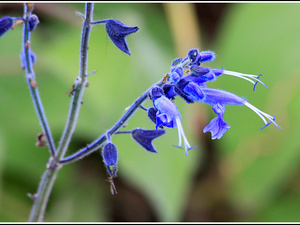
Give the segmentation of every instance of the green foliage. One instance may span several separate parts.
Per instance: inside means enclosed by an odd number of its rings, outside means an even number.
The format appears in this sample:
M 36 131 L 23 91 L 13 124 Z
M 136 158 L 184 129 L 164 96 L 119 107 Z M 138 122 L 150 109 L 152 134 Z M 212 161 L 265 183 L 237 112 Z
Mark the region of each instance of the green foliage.
M 264 73 L 262 79 L 269 88 L 258 85 L 254 93 L 248 82 L 231 77 L 221 77 L 209 86 L 225 89 L 247 98 L 249 102 L 268 113 L 276 115 L 276 122 L 284 129 L 280 130 L 271 125 L 263 130 L 258 130 L 264 124 L 252 111 L 244 107 L 230 106 L 226 108 L 225 119 L 232 127 L 221 140 L 212 141 L 218 148 L 218 158 L 226 184 L 226 199 L 231 202 L 239 220 L 250 221 L 283 221 L 294 222 L 300 220 L 299 211 L 299 174 L 300 145 L 299 132 L 300 121 L 298 117 L 300 108 L 299 44 L 300 34 L 299 18 L 300 4 L 261 4 L 231 4 L 219 27 L 217 42 L 210 47 L 217 53 L 217 59 L 209 67 L 224 67 L 229 70 L 253 74 Z M 73 153 L 94 140 L 113 125 L 136 98 L 168 72 L 171 61 L 175 58 L 173 42 L 164 12 L 159 4 L 126 4 L 120 3 L 102 4 L 95 4 L 94 20 L 113 18 L 123 21 L 127 25 L 141 27 L 138 32 L 127 39 L 132 57 L 127 55 L 117 49 L 108 39 L 103 25 L 93 26 L 89 46 L 89 71 L 98 70 L 89 79 L 90 86 L 86 89 L 76 131 L 68 153 Z M 41 132 L 20 64 L 21 35 L 22 29 L 18 26 L 0 39 L 0 105 L 0 221 L 27 221 L 32 204 L 26 193 L 35 193 L 48 158 L 47 149 L 35 147 L 36 135 Z M 179 99 L 175 99 L 182 116 L 182 123 L 190 143 L 198 145 L 185 156 L 183 150 L 173 147 L 178 142 L 177 131 L 166 128 L 168 133 L 153 142 L 158 154 L 147 152 L 127 135 L 114 135 L 113 140 L 119 151 L 119 169 L 117 178 L 146 197 L 154 209 L 159 221 L 183 221 L 195 174 L 201 167 L 203 146 L 199 146 L 199 141 L 192 132 L 193 126 L 186 121 L 191 120 L 190 106 Z M 38 58 L 34 66 L 41 97 L 49 124 L 57 144 L 64 127 L 71 98 L 67 95 L 78 73 L 81 18 L 75 14 L 72 18 L 78 25 L 55 19 L 56 23 L 45 22 L 50 36 L 45 37 L 43 19 L 32 35 L 32 49 Z M 103 174 L 105 170 L 99 151 L 74 164 L 65 166 L 60 172 L 51 195 L 45 221 L 110 221 L 112 199 L 117 199 L 118 195 L 110 196 L 109 185 Z M 137 127 L 154 129 L 154 125 L 146 116 L 145 111 L 139 110 L 124 128 L 129 130 Z M 66 9 L 83 12 L 84 4 L 62 4 Z M 37 10 L 36 15 L 43 14 Z M 148 101 L 145 106 L 152 105 Z

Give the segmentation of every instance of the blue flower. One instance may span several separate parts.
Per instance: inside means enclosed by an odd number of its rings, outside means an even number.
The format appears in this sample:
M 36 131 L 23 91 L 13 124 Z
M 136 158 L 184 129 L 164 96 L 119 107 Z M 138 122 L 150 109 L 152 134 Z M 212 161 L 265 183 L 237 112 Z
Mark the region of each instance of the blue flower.
M 175 104 L 169 99 L 165 96 L 162 89 L 158 87 L 155 87 L 151 90 L 150 95 L 154 106 L 157 110 L 156 117 L 156 129 L 161 125 L 166 127 L 173 128 L 177 127 L 178 131 L 179 143 L 177 147 L 181 148 L 182 140 L 183 138 L 185 153 L 187 155 L 189 149 L 190 151 L 191 147 L 185 135 L 184 130 L 182 126 L 180 118 L 181 118 L 180 114 Z
M 133 130 L 131 134 L 133 139 L 148 151 L 152 152 L 157 153 L 157 152 L 153 146 L 152 143 L 153 140 L 158 137 L 164 134 L 165 134 L 165 130 L 146 130 L 138 128 L 137 128 Z
M 92 22 L 90 23 L 93 24 L 98 24 L 105 23 L 105 27 L 108 35 L 111 40 L 119 49 L 128 54 L 131 55 L 130 53 L 125 39 L 127 35 L 129 35 L 138 31 L 139 27 L 135 26 L 136 27 L 129 27 L 117 20 L 111 19 L 105 19 L 107 20 L 103 20 Z
M 0 37 L 5 34 L 5 33 L 11 29 L 12 29 L 13 25 L 14 19 L 11 17 L 6 16 L 6 17 L 1 18 L 0 23 Z
M 209 132 L 211 132 L 211 139 L 220 139 L 227 131 L 230 127 L 224 120 L 224 116 L 225 108 L 224 106 L 217 103 L 217 104 L 213 106 L 213 108 L 214 112 L 218 115 L 215 119 L 214 117 L 209 124 L 203 130 L 204 133 Z

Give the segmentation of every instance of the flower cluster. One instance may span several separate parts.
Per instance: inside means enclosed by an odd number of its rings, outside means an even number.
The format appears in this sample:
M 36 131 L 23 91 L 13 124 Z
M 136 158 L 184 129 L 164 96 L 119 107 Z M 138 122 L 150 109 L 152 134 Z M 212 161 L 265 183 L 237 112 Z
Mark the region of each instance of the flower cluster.
M 224 121 L 225 105 L 244 105 L 252 110 L 262 119 L 265 124 L 261 129 L 267 126 L 271 123 L 275 124 L 278 128 L 282 128 L 275 123 L 275 116 L 273 117 L 257 108 L 251 104 L 245 99 L 234 94 L 223 90 L 208 88 L 206 83 L 216 80 L 219 75 L 228 75 L 238 77 L 246 80 L 252 83 L 254 86 L 253 90 L 255 90 L 255 86 L 259 83 L 266 86 L 259 78 L 261 74 L 257 76 L 256 75 L 244 74 L 223 69 L 213 69 L 206 67 L 200 66 L 200 63 L 209 62 L 215 59 L 215 53 L 211 51 L 206 51 L 200 52 L 196 49 L 191 49 L 185 58 L 179 58 L 174 60 L 171 64 L 170 72 L 166 76 L 162 87 L 154 87 L 150 92 L 150 96 L 153 102 L 153 108 L 148 109 L 148 116 L 156 125 L 156 129 L 166 127 L 173 128 L 177 127 L 178 129 L 179 142 L 178 147 L 180 147 L 183 139 L 184 147 L 187 156 L 189 150 L 192 148 L 185 135 L 180 119 L 180 114 L 173 100 L 178 96 L 184 99 L 189 104 L 196 102 L 200 102 L 209 104 L 217 115 L 203 130 L 204 133 L 211 132 L 211 139 L 220 139 L 227 131 L 231 127 Z

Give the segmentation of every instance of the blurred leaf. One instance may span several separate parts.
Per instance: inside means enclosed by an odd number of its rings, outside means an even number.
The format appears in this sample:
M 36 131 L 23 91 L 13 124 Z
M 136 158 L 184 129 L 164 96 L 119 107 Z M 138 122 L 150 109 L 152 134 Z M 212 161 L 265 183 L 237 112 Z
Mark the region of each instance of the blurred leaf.
M 300 153 L 299 148 L 300 144 L 299 131 L 300 122 L 299 117 L 300 107 L 299 103 L 300 91 L 299 41 L 300 37 L 300 13 L 300 4 L 235 4 L 229 11 L 221 31 L 217 51 L 219 65 L 223 66 L 229 70 L 253 74 L 265 74 L 261 79 L 268 85 L 268 89 L 258 85 L 256 91 L 252 93 L 252 86 L 247 82 L 230 77 L 222 77 L 216 82 L 220 87 L 233 92 L 241 96 L 247 96 L 249 102 L 265 112 L 276 116 L 276 122 L 284 129 L 280 130 L 271 125 L 263 130 L 258 129 L 264 124 L 254 113 L 244 107 L 228 106 L 225 120 L 230 124 L 231 128 L 224 137 L 221 148 L 223 157 L 223 171 L 230 185 L 229 193 L 232 201 L 249 215 L 256 213 L 272 204 L 272 200 L 278 193 L 282 187 L 290 178 L 290 174 L 299 168 Z M 290 214 L 286 214 L 285 220 L 289 222 Z M 299 212 L 292 217 L 300 219 Z M 286 204 L 286 207 L 293 207 L 292 205 Z

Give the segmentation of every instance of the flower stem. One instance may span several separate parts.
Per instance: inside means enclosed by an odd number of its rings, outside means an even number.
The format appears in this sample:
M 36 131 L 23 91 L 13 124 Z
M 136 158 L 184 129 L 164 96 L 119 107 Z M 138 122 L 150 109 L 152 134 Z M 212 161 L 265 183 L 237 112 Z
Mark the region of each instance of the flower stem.
M 58 172 L 62 165 L 57 162 L 63 157 L 66 152 L 70 142 L 72 136 L 75 129 L 78 116 L 86 83 L 87 83 L 87 58 L 88 45 L 90 33 L 91 28 L 90 23 L 92 20 L 94 3 L 86 3 L 85 12 L 85 19 L 82 30 L 81 42 L 80 55 L 80 64 L 79 77 L 81 78 L 81 82 L 76 83 L 75 90 L 71 104 L 68 119 L 55 156 L 50 158 L 47 166 L 47 170 L 45 171 L 40 183 L 37 194 L 34 195 L 34 202 L 29 219 L 29 222 L 40 221 L 44 220 L 44 215 L 48 200 Z
M 51 156 L 55 156 L 55 147 L 51 132 L 49 127 L 47 121 L 43 108 L 41 101 L 36 83 L 35 77 L 32 65 L 30 46 L 30 33 L 31 33 L 28 29 L 28 21 L 32 11 L 32 7 L 31 9 L 28 8 L 26 4 L 24 4 L 24 20 L 23 37 L 22 62 L 26 65 L 22 65 L 25 67 L 26 72 L 26 76 L 31 95 L 36 111 L 38 117 L 44 134 L 46 139 Z
M 104 145 L 106 140 L 107 140 L 107 134 L 111 136 L 118 132 L 118 131 L 131 117 L 136 111 L 143 103 L 148 97 L 148 95 L 153 86 L 160 86 L 164 83 L 162 78 L 160 81 L 153 85 L 139 97 L 136 100 L 129 108 L 125 113 L 113 127 L 103 134 L 97 139 L 86 147 L 75 153 L 70 156 L 60 160 L 59 163 L 64 164 L 66 164 L 74 162 L 86 156 L 100 148 Z
M 87 84 L 87 71 L 88 49 L 88 45 L 91 28 L 90 22 L 92 21 L 93 13 L 93 3 L 86 3 L 86 11 L 85 20 L 83 26 L 81 39 L 80 62 L 79 77 L 81 78 L 81 82 L 75 84 L 75 90 L 71 104 L 69 114 L 63 135 L 62 135 L 57 151 L 56 159 L 59 160 L 64 156 L 69 145 L 72 136 L 75 129 L 77 120 L 79 113 L 80 107 L 82 103 L 82 99 L 86 84 Z

